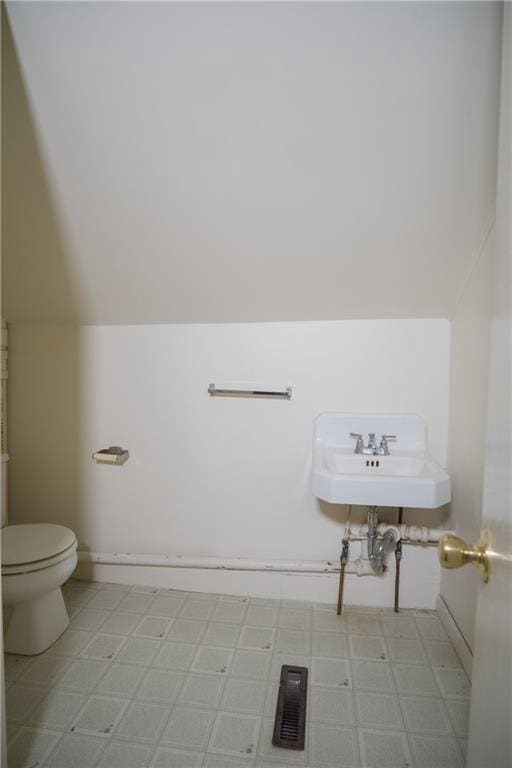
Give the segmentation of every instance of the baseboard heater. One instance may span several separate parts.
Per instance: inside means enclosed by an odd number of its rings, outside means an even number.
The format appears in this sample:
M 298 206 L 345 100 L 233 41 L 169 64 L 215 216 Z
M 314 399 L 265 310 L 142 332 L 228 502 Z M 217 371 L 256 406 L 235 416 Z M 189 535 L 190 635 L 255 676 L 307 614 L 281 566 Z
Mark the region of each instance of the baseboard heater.
M 294 750 L 304 750 L 305 743 L 306 710 L 307 694 L 308 672 L 307 668 L 287 665 L 282 665 L 281 674 L 272 742 L 274 746 Z

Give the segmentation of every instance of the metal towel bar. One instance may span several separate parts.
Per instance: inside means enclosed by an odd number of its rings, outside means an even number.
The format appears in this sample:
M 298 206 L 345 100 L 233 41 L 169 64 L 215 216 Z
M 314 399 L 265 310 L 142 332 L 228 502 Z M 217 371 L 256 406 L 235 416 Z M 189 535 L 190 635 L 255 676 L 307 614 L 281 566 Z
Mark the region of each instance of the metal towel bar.
M 208 392 L 210 396 L 236 397 L 250 397 L 261 398 L 284 399 L 290 400 L 292 395 L 292 387 L 285 387 L 282 389 L 250 388 L 243 386 L 238 387 L 225 385 L 217 386 L 211 382 L 208 387 Z

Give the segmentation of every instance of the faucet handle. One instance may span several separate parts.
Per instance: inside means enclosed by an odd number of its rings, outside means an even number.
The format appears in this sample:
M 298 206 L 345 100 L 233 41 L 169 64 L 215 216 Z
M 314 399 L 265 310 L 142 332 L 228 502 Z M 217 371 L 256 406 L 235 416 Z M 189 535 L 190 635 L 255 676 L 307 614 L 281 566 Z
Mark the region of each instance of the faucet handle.
M 350 436 L 356 440 L 356 445 L 353 452 L 359 454 L 363 452 L 364 443 L 363 440 L 362 434 L 358 433 L 352 433 L 351 431 Z
M 389 455 L 388 440 L 394 440 L 398 437 L 395 435 L 382 435 L 381 440 L 379 447 L 379 452 L 385 456 Z

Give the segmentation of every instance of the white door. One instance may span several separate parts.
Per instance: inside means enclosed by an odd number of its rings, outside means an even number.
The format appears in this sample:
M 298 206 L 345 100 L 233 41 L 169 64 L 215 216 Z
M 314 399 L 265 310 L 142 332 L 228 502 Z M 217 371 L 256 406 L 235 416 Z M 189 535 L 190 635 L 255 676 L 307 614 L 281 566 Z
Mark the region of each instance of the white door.
M 512 509 L 511 486 L 511 364 L 511 207 L 512 119 L 511 78 L 512 7 L 505 3 L 503 47 L 502 90 L 496 231 L 497 237 L 495 276 L 495 298 L 493 314 L 487 444 L 482 527 L 491 533 L 489 582 L 480 584 L 478 595 L 468 751 L 468 768 L 510 768 L 512 764 Z

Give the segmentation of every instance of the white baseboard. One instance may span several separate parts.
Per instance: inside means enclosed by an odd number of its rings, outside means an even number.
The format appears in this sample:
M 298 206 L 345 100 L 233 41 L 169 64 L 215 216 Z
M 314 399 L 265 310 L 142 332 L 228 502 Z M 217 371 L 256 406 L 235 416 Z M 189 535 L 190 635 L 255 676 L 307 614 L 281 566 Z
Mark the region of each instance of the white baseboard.
M 442 624 L 450 639 L 462 664 L 462 665 L 468 676 L 471 680 L 472 674 L 473 654 L 441 595 L 438 595 L 436 607 Z
M 78 565 L 75 575 L 79 578 L 114 583 L 150 586 L 198 592 L 228 594 L 280 599 L 292 599 L 335 604 L 337 600 L 339 576 L 336 572 L 325 573 L 289 572 L 267 570 L 263 571 L 231 570 L 220 569 L 89 562 L 82 560 Z M 351 574 L 345 576 L 344 602 L 348 605 L 359 605 L 375 607 L 392 607 L 394 592 L 394 564 L 390 559 L 390 568 L 384 576 L 358 576 Z M 430 580 L 418 580 L 411 578 L 401 578 L 400 606 L 404 608 L 421 608 L 434 609 L 439 591 L 439 582 L 435 577 Z

